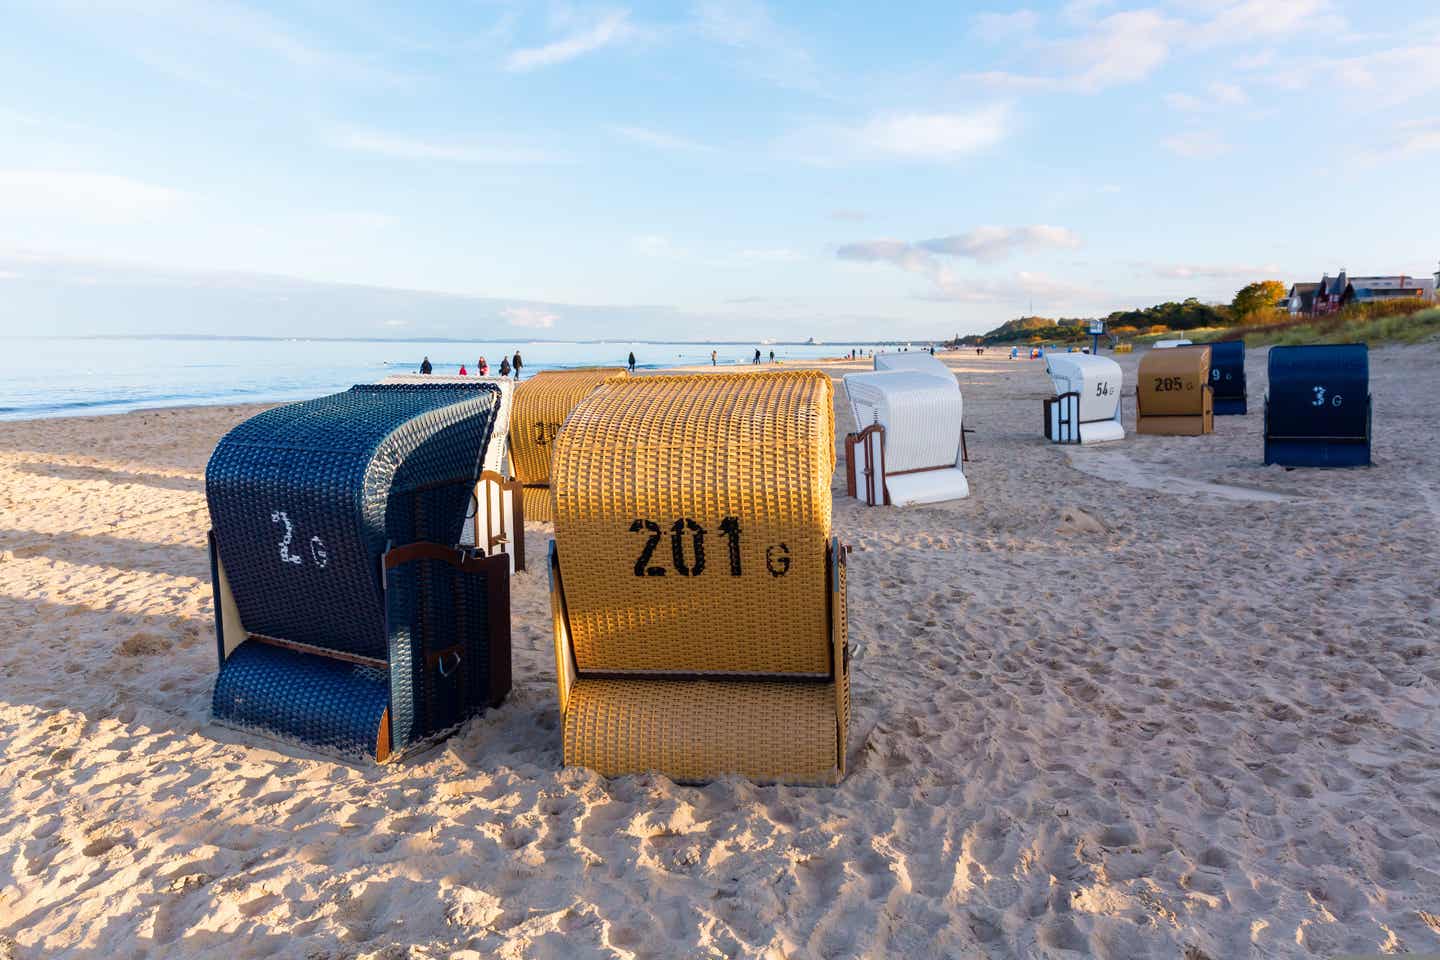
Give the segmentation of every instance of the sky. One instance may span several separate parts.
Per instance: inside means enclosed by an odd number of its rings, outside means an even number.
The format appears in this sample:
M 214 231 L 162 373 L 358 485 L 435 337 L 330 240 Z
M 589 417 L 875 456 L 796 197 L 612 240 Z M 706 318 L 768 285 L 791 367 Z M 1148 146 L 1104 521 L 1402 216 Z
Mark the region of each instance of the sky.
M 1313 280 L 1332 272 L 1433 274 L 1440 259 L 1440 11 L 1431 0 L 1389 0 L 1381 7 L 1338 0 L 1085 0 L 1035 5 L 766 3 L 748 0 L 652 5 L 462 2 L 403 5 L 350 0 L 294 0 L 286 5 L 207 0 L 0 0 L 0 334 L 160 333 L 415 337 L 891 339 L 977 332 L 1019 315 L 1088 316 L 1190 296 L 1223 302 L 1252 279 Z

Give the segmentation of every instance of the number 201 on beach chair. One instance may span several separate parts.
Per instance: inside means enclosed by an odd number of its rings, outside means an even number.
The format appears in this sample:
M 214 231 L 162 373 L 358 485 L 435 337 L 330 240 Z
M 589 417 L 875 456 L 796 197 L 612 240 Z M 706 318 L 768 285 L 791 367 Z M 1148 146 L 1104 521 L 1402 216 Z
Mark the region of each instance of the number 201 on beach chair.
M 729 773 L 759 781 L 832 784 L 844 774 L 850 672 L 845 609 L 845 551 L 831 535 L 830 479 L 834 466 L 832 384 L 822 372 L 779 373 L 661 376 L 608 381 L 578 404 L 555 443 L 553 471 L 556 517 L 549 563 L 564 761 L 611 776 L 655 770 L 677 781 L 702 782 Z
M 234 428 L 218 443 L 206 469 L 219 667 L 211 706 L 215 720 L 350 758 L 383 761 L 443 735 L 470 717 L 500 703 L 510 688 L 509 556 L 487 555 L 457 545 L 495 421 L 499 392 L 491 387 L 434 385 L 360 385 L 345 393 L 267 410 Z

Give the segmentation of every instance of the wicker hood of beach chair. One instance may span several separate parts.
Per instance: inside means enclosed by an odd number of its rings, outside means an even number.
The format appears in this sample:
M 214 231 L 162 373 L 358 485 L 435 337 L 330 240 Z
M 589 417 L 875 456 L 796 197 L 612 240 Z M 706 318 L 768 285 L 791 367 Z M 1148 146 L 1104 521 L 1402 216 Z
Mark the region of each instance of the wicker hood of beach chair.
M 1211 382 L 1214 392 L 1214 411 L 1216 416 L 1229 415 L 1245 415 L 1247 411 L 1247 387 L 1245 369 L 1245 347 L 1244 340 L 1215 341 L 1208 345 L 1211 350 Z
M 573 408 L 596 387 L 612 378 L 628 378 L 628 372 L 620 366 L 539 372 L 517 386 L 510 424 L 510 448 L 515 477 L 522 483 L 525 518 L 550 522 L 553 518 L 550 486 L 552 451 L 556 437 Z
M 234 428 L 218 442 L 205 471 L 220 666 L 211 706 L 215 720 L 343 756 L 382 761 L 441 735 L 504 697 L 510 686 L 509 561 L 503 556 L 482 557 L 456 547 L 493 427 L 501 393 L 490 385 L 359 385 L 343 393 L 267 410 Z
M 831 536 L 830 480 L 835 466 L 832 381 L 816 370 L 777 373 L 656 376 L 608 381 L 578 404 L 556 442 L 552 477 L 556 515 L 550 568 L 565 761 L 611 776 L 655 770 L 677 780 L 696 782 L 736 773 L 760 781 L 833 783 L 843 772 L 848 703 L 848 662 L 844 602 L 844 551 Z
M 1195 436 L 1213 433 L 1213 388 L 1210 382 L 1211 349 L 1204 345 L 1151 349 L 1141 358 L 1137 375 L 1137 433 L 1147 434 Z
M 511 573 L 525 569 L 523 488 L 519 481 L 514 479 L 509 451 L 509 427 L 514 398 L 515 383 L 510 377 L 489 377 L 404 373 L 387 376 L 382 384 L 421 385 L 441 384 L 447 386 L 493 388 L 498 394 L 494 424 L 482 458 L 482 469 L 459 541 L 462 546 L 472 547 L 479 545 L 484 553 L 502 552 L 512 557 Z

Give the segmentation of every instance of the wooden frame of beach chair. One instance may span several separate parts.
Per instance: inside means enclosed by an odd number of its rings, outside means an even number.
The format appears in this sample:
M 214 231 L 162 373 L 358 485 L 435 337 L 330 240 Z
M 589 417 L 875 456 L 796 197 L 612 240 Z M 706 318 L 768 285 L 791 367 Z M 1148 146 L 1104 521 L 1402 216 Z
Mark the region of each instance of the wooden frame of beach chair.
M 885 475 L 884 450 L 884 427 L 879 424 L 870 424 L 858 432 L 847 434 L 845 440 L 847 475 L 847 494 L 872 506 L 888 504 L 883 479 Z
M 1210 347 L 1202 345 L 1182 346 L 1150 350 L 1140 361 L 1136 391 L 1137 419 L 1136 432 L 1141 434 L 1195 436 L 1214 433 L 1213 387 L 1210 382 Z
M 510 560 L 512 573 L 525 570 L 525 542 L 523 485 L 516 479 L 508 479 L 493 470 L 482 471 L 473 495 L 470 520 L 471 536 L 469 542 L 486 555 L 505 554 Z
M 846 601 L 846 548 L 833 537 L 827 551 L 826 617 L 830 648 L 830 674 L 826 677 L 762 678 L 670 673 L 648 676 L 581 673 L 577 668 L 559 554 L 554 540 L 550 543 L 548 565 L 564 764 L 593 768 L 606 777 L 658 771 L 679 782 L 705 782 L 726 774 L 738 774 L 756 781 L 828 785 L 836 783 L 845 775 L 849 719 L 850 658 Z M 822 713 L 833 717 L 833 730 L 825 731 Z M 590 696 L 590 686 L 604 686 L 599 696 Z

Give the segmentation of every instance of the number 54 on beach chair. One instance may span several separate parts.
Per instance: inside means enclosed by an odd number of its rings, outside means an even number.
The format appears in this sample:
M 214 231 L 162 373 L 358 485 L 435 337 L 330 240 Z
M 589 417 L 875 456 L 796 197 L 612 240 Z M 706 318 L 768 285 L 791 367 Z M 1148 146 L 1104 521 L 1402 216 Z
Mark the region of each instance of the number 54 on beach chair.
M 206 469 L 219 667 L 211 706 L 215 720 L 348 757 L 382 761 L 443 735 L 473 715 L 500 703 L 510 688 L 509 558 L 457 547 L 495 419 L 499 392 L 491 386 L 359 385 L 344 393 L 268 410 L 242 423 L 220 440 Z
M 832 387 L 828 376 L 812 370 L 781 373 L 661 376 L 608 381 L 578 404 L 555 443 L 552 477 L 556 517 L 549 563 L 564 761 L 611 776 L 655 770 L 677 781 L 696 782 L 735 773 L 760 782 L 833 783 L 844 774 L 849 688 L 845 600 L 845 552 L 831 535 L 830 479 L 834 465 Z

